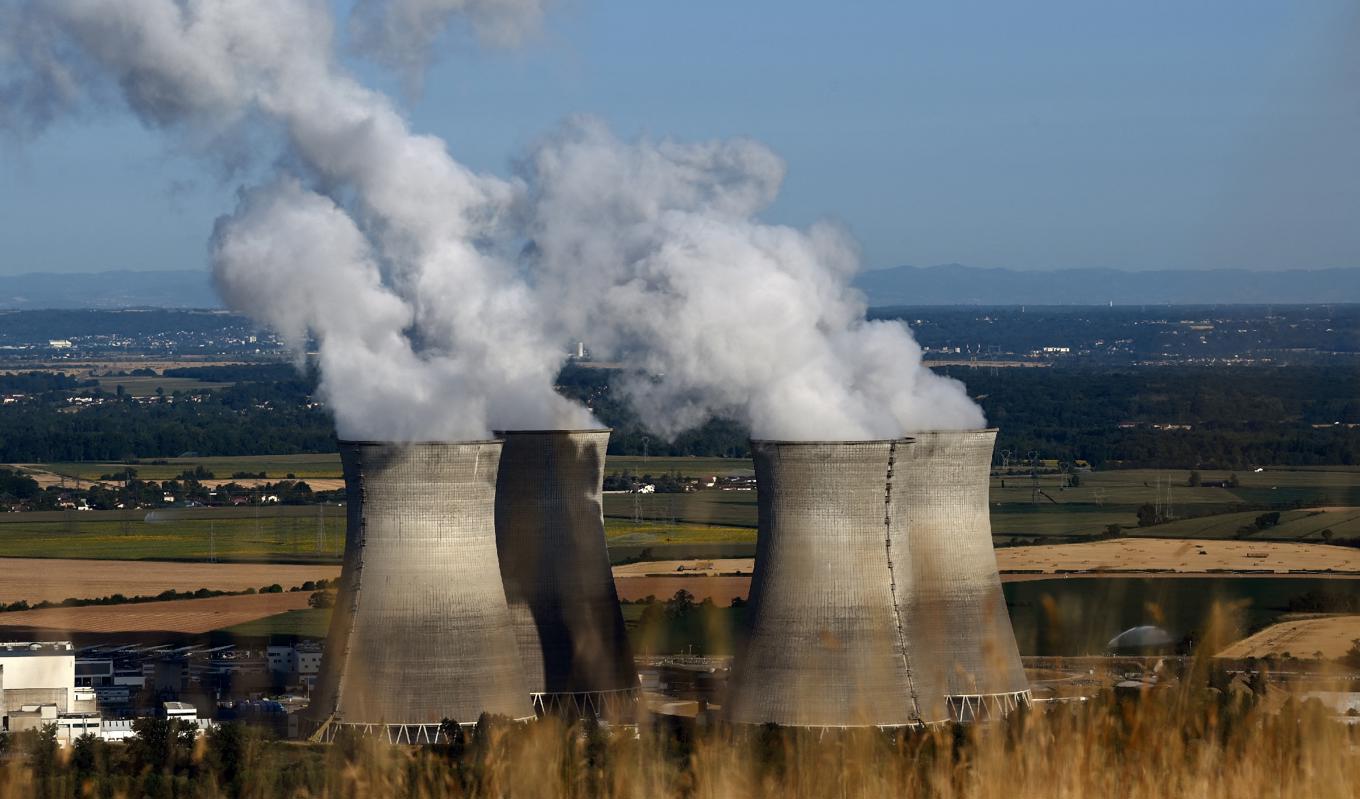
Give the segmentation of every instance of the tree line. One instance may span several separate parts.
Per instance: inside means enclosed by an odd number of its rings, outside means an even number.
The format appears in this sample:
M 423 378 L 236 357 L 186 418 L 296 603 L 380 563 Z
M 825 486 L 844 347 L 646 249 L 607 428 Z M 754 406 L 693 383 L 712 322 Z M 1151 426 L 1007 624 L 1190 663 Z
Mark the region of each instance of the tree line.
M 1243 469 L 1256 465 L 1360 464 L 1360 366 L 1224 367 L 1216 366 L 1109 369 L 948 369 L 940 371 L 963 381 L 985 411 L 988 424 L 1000 428 L 997 449 L 1068 461 L 1085 460 L 1098 467 Z M 92 390 L 67 377 L 43 384 L 43 394 L 0 411 L 0 462 L 117 461 L 195 453 L 202 456 L 335 451 L 334 425 L 328 411 L 315 401 L 316 375 L 296 373 L 288 365 L 185 367 L 175 375 L 236 382 L 229 387 L 140 401 Z M 619 388 L 622 375 L 614 370 L 568 365 L 558 378 L 558 392 L 587 404 L 602 423 L 613 428 L 609 454 L 729 457 L 748 457 L 747 429 L 731 419 L 714 419 L 669 441 L 648 431 Z M 74 409 L 66 398 L 76 390 L 102 398 L 104 402 Z

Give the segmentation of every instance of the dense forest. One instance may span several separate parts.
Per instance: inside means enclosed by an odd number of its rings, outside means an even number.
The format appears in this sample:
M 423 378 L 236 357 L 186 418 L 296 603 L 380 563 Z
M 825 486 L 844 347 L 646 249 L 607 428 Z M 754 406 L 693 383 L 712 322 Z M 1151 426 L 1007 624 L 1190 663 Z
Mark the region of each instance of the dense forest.
M 1360 367 L 1224 367 L 1105 368 L 955 369 L 941 371 L 964 381 L 1000 434 L 998 448 L 1064 460 L 1084 459 L 1097 466 L 1140 466 L 1238 469 L 1259 465 L 1360 464 Z M 168 457 L 193 452 L 203 456 L 333 451 L 334 429 L 326 409 L 314 400 L 315 374 L 300 374 L 286 364 L 188 367 L 166 371 L 167 376 L 233 383 L 230 387 L 138 399 L 101 391 L 87 382 L 56 375 L 0 375 L 0 393 L 24 393 L 26 398 L 0 410 L 0 462 L 41 462 Z M 648 433 L 619 390 L 619 372 L 569 364 L 559 377 L 559 391 L 590 405 L 602 423 L 614 428 L 611 454 L 743 456 L 748 453 L 745 430 L 734 422 L 716 419 L 669 442 Z M 77 407 L 69 401 L 76 393 L 102 400 Z
M 1360 464 L 1360 368 L 1289 367 L 1219 367 L 1209 368 L 1135 368 L 1113 371 L 1090 369 L 944 369 L 940 372 L 964 381 L 971 395 L 982 405 L 990 425 L 1000 428 L 997 448 L 1068 461 L 1083 459 L 1097 466 L 1205 468 L 1242 468 L 1257 465 Z M 602 422 L 617 429 L 609 451 L 618 454 L 744 455 L 747 435 L 740 425 L 716 420 L 669 443 L 648 435 L 633 412 L 610 386 L 611 371 L 569 367 L 560 380 L 563 393 L 589 402 Z
M 0 409 L 0 462 L 112 461 L 145 457 L 171 457 L 191 452 L 206 456 L 334 451 L 336 445 L 330 413 L 310 401 L 313 381 L 285 366 L 272 365 L 259 367 L 208 367 L 200 379 L 220 379 L 212 370 L 259 370 L 255 380 L 244 380 L 225 388 L 188 393 L 178 392 L 141 402 L 130 396 L 88 389 L 65 377 L 68 385 L 52 388 Z M 0 393 L 32 391 L 29 376 L 0 376 Z M 73 389 L 101 402 L 80 407 L 68 403 Z M 235 380 L 249 376 L 242 372 L 235 372 Z
M 986 411 L 989 424 L 1000 429 L 998 448 L 1022 452 L 1038 450 L 1043 458 L 1085 459 L 1096 465 L 1241 468 L 1260 465 L 1360 464 L 1360 367 L 1233 367 L 1219 366 L 1211 368 L 1167 367 L 1111 371 L 1076 369 L 955 369 L 942 371 L 964 381 Z

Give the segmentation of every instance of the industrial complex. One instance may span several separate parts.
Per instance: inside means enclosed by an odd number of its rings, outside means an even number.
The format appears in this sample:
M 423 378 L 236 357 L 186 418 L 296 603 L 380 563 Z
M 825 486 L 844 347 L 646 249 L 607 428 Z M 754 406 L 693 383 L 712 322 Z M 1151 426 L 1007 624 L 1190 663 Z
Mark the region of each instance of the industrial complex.
M 323 739 L 345 724 L 411 744 L 438 739 L 441 720 L 472 723 L 485 712 L 518 719 L 545 712 L 625 722 L 637 717 L 639 684 L 608 562 L 600 502 L 608 430 L 507 431 L 496 441 L 449 443 L 342 443 L 350 523 L 340 590 L 310 715 Z M 987 513 L 987 480 L 996 430 L 922 433 L 893 441 L 752 441 L 758 488 L 759 527 L 750 619 L 721 708 L 731 722 L 817 727 L 898 727 L 999 717 L 1030 700 L 1000 586 Z
M 495 440 L 458 442 L 340 442 L 348 515 L 343 564 L 324 648 L 304 641 L 271 645 L 259 655 L 232 647 L 83 646 L 62 642 L 7 644 L 0 651 L 0 710 L 9 731 L 57 723 L 68 740 L 98 726 L 106 738 L 130 735 L 131 718 L 150 714 L 179 716 L 228 707 L 238 717 L 266 716 L 280 731 L 327 742 L 344 728 L 414 745 L 439 741 L 450 723 L 473 724 L 486 714 L 517 720 L 550 714 L 613 724 L 636 724 L 646 712 L 671 713 L 646 695 L 691 696 L 700 715 L 741 725 L 898 728 L 994 719 L 1032 701 L 1000 585 L 988 519 L 988 480 L 996 430 L 925 432 L 898 439 L 843 441 L 752 441 L 759 529 L 745 630 L 738 631 L 732 661 L 634 659 L 610 564 L 602 510 L 602 486 L 610 430 L 504 431 Z M 264 708 L 280 687 L 306 697 Z

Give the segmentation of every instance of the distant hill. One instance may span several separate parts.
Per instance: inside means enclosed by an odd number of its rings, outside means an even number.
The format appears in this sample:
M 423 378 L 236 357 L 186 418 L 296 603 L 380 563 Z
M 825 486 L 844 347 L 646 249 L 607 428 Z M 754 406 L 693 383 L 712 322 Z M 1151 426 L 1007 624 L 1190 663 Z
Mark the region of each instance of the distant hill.
M 927 267 L 904 266 L 860 273 L 854 283 L 866 294 L 871 306 L 912 305 L 1086 305 L 1199 304 L 1360 303 L 1360 268 L 1285 271 L 1211 270 L 1167 270 L 1132 272 L 1109 269 L 1076 269 L 1049 271 L 1023 271 L 998 268 L 980 268 L 953 264 Z
M 1114 305 L 1173 304 L 1180 305 L 1305 303 L 1360 303 L 1360 268 L 1259 272 L 1243 270 L 1170 270 L 1131 272 L 1108 269 L 1079 269 L 1048 271 L 1024 271 L 950 264 L 930 267 L 903 266 L 860 273 L 854 282 L 867 296 L 871 306 L 932 305 Z M 207 271 L 117 271 L 88 273 L 34 273 L 0 277 L 0 310 L 159 308 L 221 308 Z
M 114 309 L 135 307 L 186 308 L 217 308 L 221 306 L 207 271 L 118 271 L 86 273 L 32 273 L 12 276 L 0 275 L 0 310 L 61 309 Z

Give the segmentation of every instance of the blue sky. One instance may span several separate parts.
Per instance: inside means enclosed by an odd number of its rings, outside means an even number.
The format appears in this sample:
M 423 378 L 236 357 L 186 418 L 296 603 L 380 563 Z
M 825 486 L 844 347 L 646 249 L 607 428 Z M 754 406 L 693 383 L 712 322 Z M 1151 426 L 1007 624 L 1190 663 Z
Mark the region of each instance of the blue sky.
M 829 216 L 849 226 L 863 246 L 865 267 L 953 262 L 1019 268 L 1313 268 L 1360 265 L 1360 10 L 1354 0 L 1169 2 L 911 3 L 894 2 L 814 3 L 797 0 L 567 0 L 557 5 L 540 35 L 514 51 L 486 51 L 451 33 L 419 96 L 402 98 L 416 129 L 444 136 L 456 157 L 480 169 L 503 173 L 524 146 L 574 112 L 596 114 L 622 134 L 698 138 L 751 136 L 768 144 L 789 162 L 784 193 L 765 218 L 794 225 Z M 0 147 L 0 272 L 203 268 L 212 220 L 232 207 L 235 187 L 121 113 L 63 121 L 34 142 Z M 356 60 L 366 80 L 402 94 L 401 80 Z

